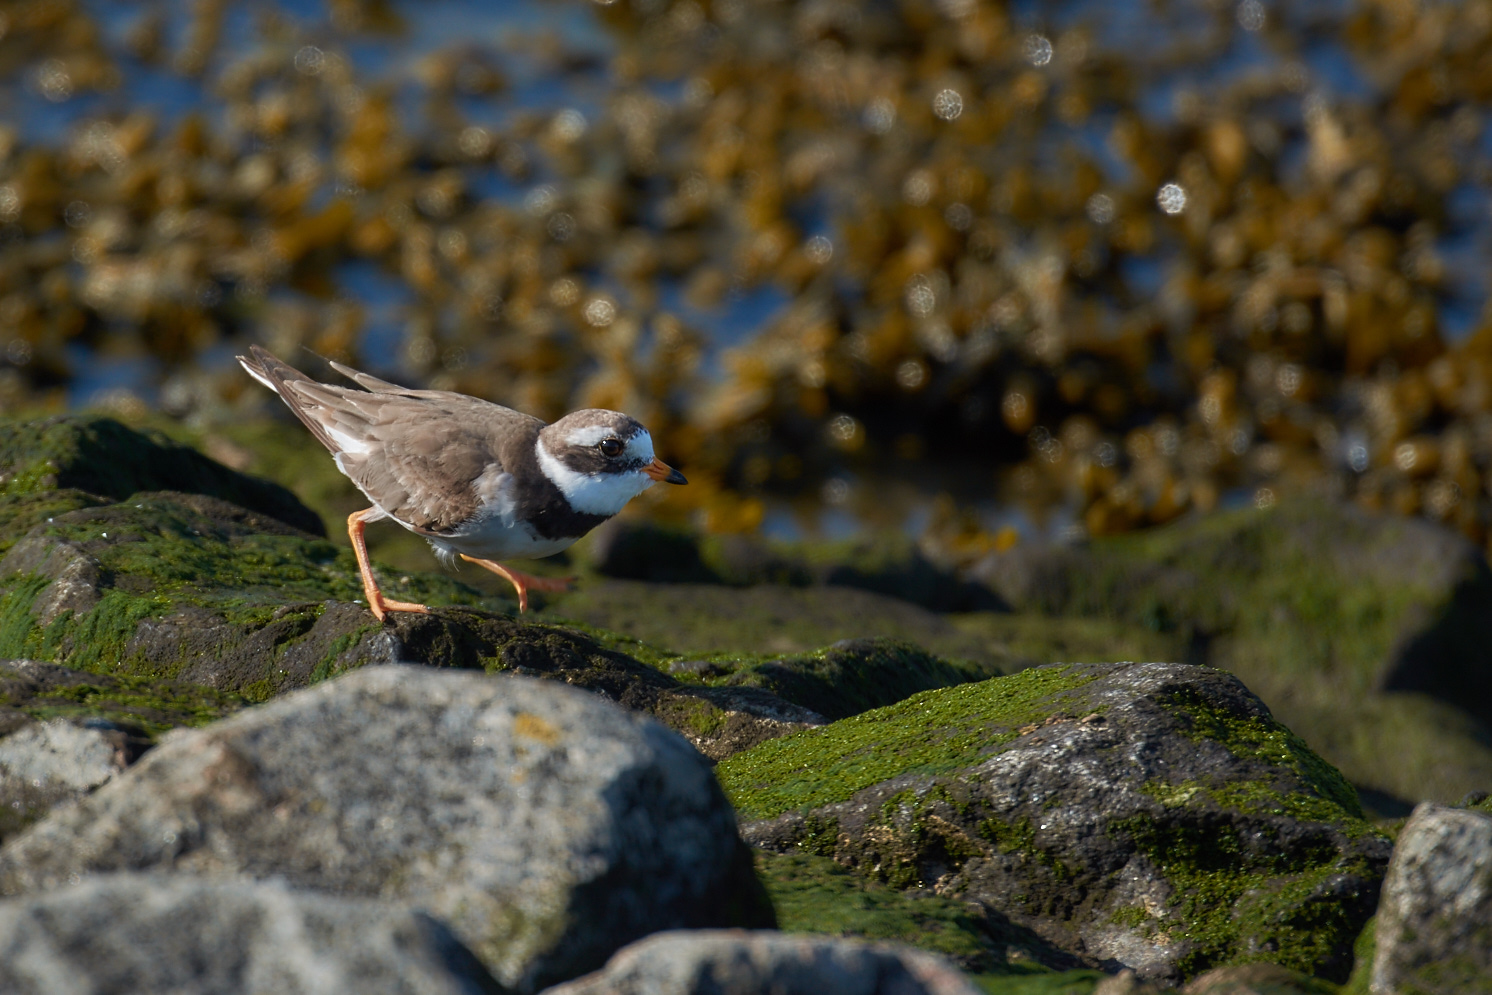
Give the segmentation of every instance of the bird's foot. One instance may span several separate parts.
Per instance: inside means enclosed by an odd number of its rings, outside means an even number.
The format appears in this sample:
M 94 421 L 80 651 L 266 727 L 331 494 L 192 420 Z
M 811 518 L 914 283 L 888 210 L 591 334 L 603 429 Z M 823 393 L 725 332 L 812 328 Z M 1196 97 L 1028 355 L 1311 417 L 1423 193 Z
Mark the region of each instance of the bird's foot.
M 430 613 L 427 605 L 386 600 L 381 594 L 369 599 L 369 609 L 380 622 L 384 622 L 388 612 Z

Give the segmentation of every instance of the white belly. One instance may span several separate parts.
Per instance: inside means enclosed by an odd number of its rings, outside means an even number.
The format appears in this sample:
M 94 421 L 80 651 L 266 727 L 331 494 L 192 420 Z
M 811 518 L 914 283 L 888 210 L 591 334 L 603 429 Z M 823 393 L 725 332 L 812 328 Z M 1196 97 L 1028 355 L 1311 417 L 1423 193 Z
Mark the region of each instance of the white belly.
M 572 537 L 549 539 L 541 537 L 525 524 L 519 523 L 510 526 L 495 517 L 478 521 L 460 533 L 438 537 L 426 536 L 433 547 L 454 554 L 463 554 L 474 558 L 495 560 L 540 558 L 552 555 L 573 545 L 577 540 Z

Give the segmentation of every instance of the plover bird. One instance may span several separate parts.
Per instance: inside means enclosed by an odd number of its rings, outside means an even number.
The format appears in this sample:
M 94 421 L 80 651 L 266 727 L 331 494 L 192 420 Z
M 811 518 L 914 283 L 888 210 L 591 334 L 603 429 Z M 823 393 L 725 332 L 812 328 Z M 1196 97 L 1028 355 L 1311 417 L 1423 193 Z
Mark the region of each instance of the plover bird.
M 684 485 L 684 475 L 656 459 L 649 431 L 635 419 L 615 411 L 585 408 L 552 423 L 460 393 L 404 388 L 332 361 L 331 366 L 363 390 L 318 383 L 256 345 L 248 355 L 236 357 L 250 375 L 274 391 L 328 450 L 339 468 L 373 505 L 348 517 L 348 528 L 370 610 L 381 622 L 388 611 L 428 612 L 427 606 L 385 599 L 370 568 L 364 533 L 366 524 L 388 518 L 426 539 L 443 561 L 467 560 L 502 576 L 516 588 L 520 611 L 527 610 L 529 590 L 564 591 L 569 581 L 537 577 L 502 566 L 500 559 L 545 557 L 567 548 L 657 481 Z

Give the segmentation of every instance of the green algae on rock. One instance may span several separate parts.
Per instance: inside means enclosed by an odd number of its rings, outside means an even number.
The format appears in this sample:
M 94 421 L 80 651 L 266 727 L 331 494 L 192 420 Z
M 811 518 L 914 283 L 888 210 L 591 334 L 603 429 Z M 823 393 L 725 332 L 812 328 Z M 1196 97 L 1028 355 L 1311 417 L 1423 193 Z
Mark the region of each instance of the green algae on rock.
M 1266 961 L 1340 981 L 1351 968 L 1351 945 L 1372 912 L 1390 844 L 1363 821 L 1351 786 L 1284 727 L 1234 677 L 1208 668 L 1158 663 L 1038 667 L 1009 677 L 916 695 L 906 701 L 764 744 L 720 764 L 719 778 L 746 821 L 742 833 L 759 847 L 820 853 L 868 876 L 904 888 L 922 887 L 998 910 L 1058 948 L 1107 968 L 1129 966 L 1151 981 L 1174 984 L 1211 967 L 1239 961 Z
M 809 653 L 778 657 L 716 655 L 697 660 L 676 660 L 669 664 L 670 673 L 697 677 L 710 686 L 764 689 L 833 720 L 903 700 L 917 692 L 960 684 L 990 676 L 991 668 L 947 661 L 908 643 L 885 639 L 849 639 Z
M 942 657 L 972 661 L 987 668 L 985 676 L 1016 670 L 1032 662 L 1052 662 L 1060 657 L 1021 656 L 980 632 L 965 629 L 964 618 L 977 628 L 984 616 L 944 616 L 906 601 L 860 589 L 834 586 L 800 586 L 765 583 L 744 588 L 710 583 L 658 582 L 587 576 L 574 591 L 547 597 L 543 614 L 570 619 L 625 634 L 680 654 L 703 655 L 737 652 L 748 648 L 756 654 L 795 654 L 846 639 L 883 637 L 910 641 Z
M 1100 979 L 1101 974 L 1076 967 L 1080 960 L 1051 946 L 1034 933 L 960 901 L 922 890 L 908 892 L 895 889 L 847 870 L 830 859 L 801 851 L 781 854 L 757 850 L 756 870 L 771 898 L 781 930 L 902 943 L 947 956 L 981 980 L 1041 977 L 1048 986 L 1060 980 L 1075 985 Z
M 195 684 L 86 672 L 31 660 L 0 660 L 0 734 L 8 734 L 27 720 L 100 718 L 150 744 L 171 728 L 202 726 L 223 717 L 248 704 L 244 698 Z
M 1149 531 L 1098 539 L 1078 548 L 1019 547 L 987 558 L 976 571 L 1019 611 L 1064 617 L 1083 616 L 1151 627 L 1194 649 L 1187 658 L 1236 673 L 1294 729 L 1357 784 L 1402 799 L 1435 798 L 1449 802 L 1491 782 L 1492 683 L 1482 659 L 1492 628 L 1492 577 L 1478 549 L 1448 528 L 1321 501 L 1291 501 L 1266 510 L 1247 509 L 1195 517 Z
M 1189 640 L 1136 623 L 1098 617 L 1054 616 L 993 611 L 939 613 L 894 597 L 854 587 L 765 583 L 740 588 L 713 582 L 656 582 L 587 575 L 574 591 L 548 597 L 540 615 L 572 620 L 626 635 L 677 654 L 711 659 L 749 646 L 755 654 L 799 654 L 842 640 L 881 637 L 911 642 L 959 665 L 973 665 L 970 672 L 981 678 L 1053 662 L 1101 662 L 1116 659 L 1192 659 Z
M 6 420 L 0 423 L 0 497 L 8 501 L 49 492 L 73 491 L 119 501 L 141 491 L 177 491 L 217 497 L 250 511 L 270 516 L 304 532 L 324 537 L 325 531 L 319 517 L 282 486 L 232 470 L 189 447 L 176 444 L 159 433 L 134 431 L 112 418 L 84 415 L 56 417 L 31 421 Z

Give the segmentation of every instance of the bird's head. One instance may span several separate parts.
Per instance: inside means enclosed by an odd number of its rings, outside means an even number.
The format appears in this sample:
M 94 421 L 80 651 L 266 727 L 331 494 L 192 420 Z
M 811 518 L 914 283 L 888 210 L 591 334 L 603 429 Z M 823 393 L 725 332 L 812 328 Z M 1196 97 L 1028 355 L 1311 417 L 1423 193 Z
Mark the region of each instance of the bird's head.
M 556 485 L 577 512 L 607 516 L 616 515 L 629 500 L 658 481 L 676 484 L 688 483 L 681 473 L 656 459 L 650 434 L 641 423 L 622 413 L 600 409 L 583 409 L 569 414 L 541 430 L 537 442 L 537 458 L 544 475 Z

